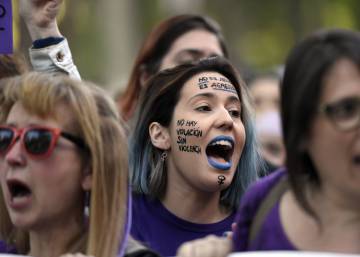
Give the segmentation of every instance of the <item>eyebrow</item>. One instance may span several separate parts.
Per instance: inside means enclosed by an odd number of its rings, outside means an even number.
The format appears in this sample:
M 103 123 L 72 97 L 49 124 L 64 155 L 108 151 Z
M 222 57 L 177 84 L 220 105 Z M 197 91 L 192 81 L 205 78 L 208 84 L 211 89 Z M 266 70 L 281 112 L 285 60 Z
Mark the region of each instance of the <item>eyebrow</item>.
M 213 93 L 205 92 L 207 93 L 200 93 L 195 95 L 191 97 L 188 101 L 189 102 L 193 100 L 195 98 L 203 97 L 213 99 L 215 98 L 215 94 Z M 232 95 L 226 98 L 231 102 L 237 102 L 241 103 L 239 98 L 236 96 Z
M 189 54 L 193 56 L 197 56 L 205 54 L 204 53 L 203 51 L 195 48 L 187 48 L 182 50 L 176 54 L 175 58 L 179 58 L 182 54 Z M 219 56 L 219 54 L 214 52 L 209 55 L 211 56 Z M 222 53 L 221 56 L 223 56 Z

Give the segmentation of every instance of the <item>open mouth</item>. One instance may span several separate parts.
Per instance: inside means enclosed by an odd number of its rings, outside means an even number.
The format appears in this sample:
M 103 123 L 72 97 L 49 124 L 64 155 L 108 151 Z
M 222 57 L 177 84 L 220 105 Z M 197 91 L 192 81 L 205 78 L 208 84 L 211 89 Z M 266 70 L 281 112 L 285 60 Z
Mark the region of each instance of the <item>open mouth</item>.
M 354 158 L 353 156 L 353 161 L 355 165 L 359 165 L 360 163 L 360 156 L 355 156 Z
M 28 186 L 21 182 L 17 180 L 9 180 L 7 183 L 11 197 L 12 201 L 13 201 L 16 199 L 22 198 L 30 196 L 31 192 L 31 191 Z
M 226 170 L 230 169 L 232 165 L 232 161 L 231 160 L 234 150 L 234 141 L 231 137 L 225 136 L 219 136 L 217 137 L 216 137 L 212 140 L 211 141 L 206 148 L 206 153 L 208 160 L 209 164 L 216 169 L 225 170 Z

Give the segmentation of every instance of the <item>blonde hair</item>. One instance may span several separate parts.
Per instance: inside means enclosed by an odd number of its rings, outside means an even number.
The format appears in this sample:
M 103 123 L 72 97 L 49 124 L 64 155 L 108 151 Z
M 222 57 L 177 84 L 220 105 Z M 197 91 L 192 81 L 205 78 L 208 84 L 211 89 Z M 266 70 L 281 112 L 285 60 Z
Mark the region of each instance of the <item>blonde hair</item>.
M 75 249 L 70 249 L 75 252 L 80 251 L 88 255 L 101 256 L 114 256 L 118 253 L 120 242 L 124 242 L 124 238 L 126 233 L 128 196 L 128 170 L 127 147 L 124 130 L 120 123 L 115 104 L 103 91 L 96 86 L 73 80 L 63 75 L 52 75 L 33 72 L 25 75 L 13 78 L 6 81 L 0 92 L 0 123 L 5 121 L 12 106 L 19 100 L 27 111 L 43 118 L 54 117 L 56 113 L 56 106 L 64 103 L 72 114 L 71 126 L 72 132 L 84 140 L 89 150 L 90 159 L 86 161 L 91 165 L 92 183 L 90 209 L 90 219 L 88 231 L 81 238 Z M 0 236 L 9 243 L 15 244 L 17 251 L 21 254 L 27 253 L 29 249 L 29 241 L 27 233 L 16 228 L 12 225 L 7 212 L 1 191 L 0 196 Z

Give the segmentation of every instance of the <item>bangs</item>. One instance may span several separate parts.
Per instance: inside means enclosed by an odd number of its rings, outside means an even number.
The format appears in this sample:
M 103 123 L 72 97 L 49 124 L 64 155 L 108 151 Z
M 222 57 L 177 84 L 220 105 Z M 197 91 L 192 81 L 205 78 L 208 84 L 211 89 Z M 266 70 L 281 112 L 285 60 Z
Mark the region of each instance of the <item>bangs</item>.
M 56 78 L 57 76 L 42 75 L 38 73 L 29 73 L 28 75 L 15 77 L 6 81 L 2 91 L 0 107 L 1 108 L 0 121 L 4 123 L 12 107 L 16 102 L 20 102 L 28 112 L 41 118 L 45 119 L 50 116 L 54 117 L 55 109 L 60 103 L 67 105 L 71 109 L 70 98 L 73 98 L 71 90 L 61 82 L 60 84 Z

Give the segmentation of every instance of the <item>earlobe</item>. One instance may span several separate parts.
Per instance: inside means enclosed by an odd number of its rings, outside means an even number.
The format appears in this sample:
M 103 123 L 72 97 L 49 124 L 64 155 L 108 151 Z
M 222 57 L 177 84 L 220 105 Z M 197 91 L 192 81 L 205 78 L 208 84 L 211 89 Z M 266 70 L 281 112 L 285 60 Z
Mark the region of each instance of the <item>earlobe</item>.
M 170 136 L 167 128 L 162 126 L 160 123 L 156 122 L 152 122 L 149 127 L 149 133 L 152 144 L 156 147 L 163 150 L 168 150 L 170 147 Z
M 89 167 L 89 171 L 87 167 L 87 169 L 85 173 L 84 173 L 81 185 L 82 185 L 82 189 L 85 191 L 90 191 L 92 187 L 92 174 L 90 170 L 90 169 Z

